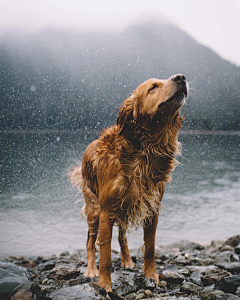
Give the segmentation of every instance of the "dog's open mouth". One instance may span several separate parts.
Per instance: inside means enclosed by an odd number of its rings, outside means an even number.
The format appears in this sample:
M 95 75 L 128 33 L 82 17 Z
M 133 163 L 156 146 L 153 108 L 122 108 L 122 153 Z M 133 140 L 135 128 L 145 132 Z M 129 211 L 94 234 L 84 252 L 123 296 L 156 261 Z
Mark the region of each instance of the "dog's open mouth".
M 159 108 L 166 104 L 171 103 L 169 102 L 174 102 L 178 104 L 181 104 L 188 95 L 188 90 L 186 85 L 185 85 L 181 87 L 182 88 L 178 90 L 174 95 L 164 102 L 158 105 Z

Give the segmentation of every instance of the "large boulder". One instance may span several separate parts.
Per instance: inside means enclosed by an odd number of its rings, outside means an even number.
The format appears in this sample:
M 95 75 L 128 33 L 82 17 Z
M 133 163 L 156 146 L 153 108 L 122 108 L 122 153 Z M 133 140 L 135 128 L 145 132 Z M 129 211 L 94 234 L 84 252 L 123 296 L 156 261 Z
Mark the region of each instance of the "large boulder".
M 27 270 L 25 268 L 21 267 L 9 262 L 0 261 L 0 299 L 5 299 L 8 295 L 12 293 L 15 288 L 21 284 L 30 282 L 29 277 L 30 279 L 29 274 Z

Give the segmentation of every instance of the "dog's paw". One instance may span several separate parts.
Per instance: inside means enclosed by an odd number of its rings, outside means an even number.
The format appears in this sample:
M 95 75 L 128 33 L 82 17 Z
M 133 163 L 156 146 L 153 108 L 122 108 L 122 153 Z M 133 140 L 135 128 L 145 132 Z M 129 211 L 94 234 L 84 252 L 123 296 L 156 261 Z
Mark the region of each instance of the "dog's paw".
M 128 260 L 123 260 L 122 258 L 121 263 L 121 267 L 124 268 L 130 268 L 134 267 L 134 264 L 131 258 Z
M 98 285 L 104 289 L 107 293 L 112 291 L 111 286 L 111 279 L 109 282 L 109 279 L 104 277 L 103 275 L 101 278 L 99 276 Z
M 154 280 L 155 284 L 158 285 L 159 283 L 159 275 L 156 270 L 146 270 L 145 273 L 145 278 L 149 278 Z
M 86 272 L 85 270 L 84 276 L 87 277 L 92 278 L 96 276 L 96 277 L 99 276 L 99 269 L 98 271 L 97 267 L 87 267 Z

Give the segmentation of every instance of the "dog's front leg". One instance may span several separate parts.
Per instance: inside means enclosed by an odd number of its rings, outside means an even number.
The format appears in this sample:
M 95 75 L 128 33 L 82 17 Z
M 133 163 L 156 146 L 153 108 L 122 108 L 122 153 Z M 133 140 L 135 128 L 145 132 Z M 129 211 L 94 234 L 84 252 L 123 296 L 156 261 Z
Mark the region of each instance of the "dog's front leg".
M 153 217 L 152 222 L 146 222 L 144 228 L 144 242 L 145 246 L 144 263 L 144 268 L 145 278 L 150 278 L 154 280 L 157 285 L 158 285 L 159 281 L 159 276 L 156 270 L 155 265 L 155 237 L 158 220 L 158 214 Z
M 99 274 L 98 285 L 99 285 L 104 288 L 107 292 L 111 291 L 111 246 L 112 230 L 113 224 L 111 221 L 109 216 L 109 212 L 105 210 L 102 210 L 99 217 L 99 229 L 98 244 L 100 247 L 100 253 Z
M 119 226 L 119 233 L 118 237 L 119 243 L 121 250 L 121 267 L 126 268 L 130 268 L 134 266 L 133 261 L 132 263 L 132 258 L 131 258 L 129 249 L 127 243 L 126 233 L 126 229 L 123 229 L 122 226 Z

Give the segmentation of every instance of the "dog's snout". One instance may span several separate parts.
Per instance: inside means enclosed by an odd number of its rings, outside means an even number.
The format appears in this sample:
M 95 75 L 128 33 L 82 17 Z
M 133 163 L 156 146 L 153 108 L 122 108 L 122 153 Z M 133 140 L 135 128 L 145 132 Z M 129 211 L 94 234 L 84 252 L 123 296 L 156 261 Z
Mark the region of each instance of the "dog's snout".
M 178 90 L 181 90 L 185 96 L 186 98 L 188 95 L 188 85 L 186 79 L 186 77 L 185 76 L 181 74 L 179 74 L 172 76 L 172 80 L 178 88 Z
M 176 74 L 178 75 L 174 75 L 172 79 L 172 81 L 181 83 L 185 83 L 186 81 L 186 77 L 185 76 L 181 74 Z

